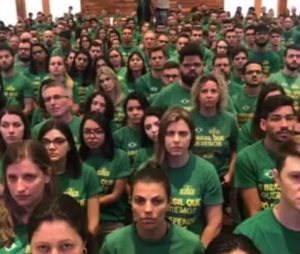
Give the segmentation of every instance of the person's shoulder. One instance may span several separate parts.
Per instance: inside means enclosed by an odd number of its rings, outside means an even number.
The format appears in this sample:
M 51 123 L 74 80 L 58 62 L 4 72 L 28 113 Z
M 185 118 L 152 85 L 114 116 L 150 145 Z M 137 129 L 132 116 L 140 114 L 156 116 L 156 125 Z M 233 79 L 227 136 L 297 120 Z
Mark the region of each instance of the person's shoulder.
M 106 236 L 105 241 L 107 244 L 112 246 L 113 245 L 117 244 L 119 245 L 124 244 L 123 239 L 124 241 L 128 240 L 128 238 L 132 236 L 133 228 L 132 224 L 127 226 L 123 227 L 116 230 Z
M 204 159 L 199 156 L 192 154 L 191 157 L 191 159 L 195 161 L 195 170 L 197 170 L 201 172 L 216 172 L 216 170 L 213 164 L 207 160 Z
M 253 154 L 253 151 L 258 151 L 262 149 L 262 140 L 259 140 L 254 143 L 248 146 L 243 148 L 239 153 L 239 155 L 244 154 L 244 155 L 249 154 Z

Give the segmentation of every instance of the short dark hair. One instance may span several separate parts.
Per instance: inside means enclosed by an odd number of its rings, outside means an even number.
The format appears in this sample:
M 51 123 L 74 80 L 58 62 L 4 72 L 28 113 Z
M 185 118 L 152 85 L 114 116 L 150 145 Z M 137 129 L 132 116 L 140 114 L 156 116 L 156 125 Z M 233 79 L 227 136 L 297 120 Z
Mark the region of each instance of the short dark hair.
M 167 57 L 167 53 L 166 50 L 165 50 L 160 46 L 156 45 L 158 46 L 154 46 L 150 48 L 148 54 L 150 59 L 152 54 L 154 52 L 161 51 L 165 57 Z
M 166 61 L 163 67 L 163 70 L 170 69 L 175 69 L 173 68 L 179 69 L 180 67 L 178 63 L 174 61 L 170 60 Z
M 203 61 L 204 58 L 203 53 L 200 47 L 197 43 L 189 43 L 186 45 L 180 50 L 179 55 L 179 62 L 182 63 L 185 57 L 188 56 L 197 56 Z
M 293 50 L 300 51 L 300 46 L 297 44 L 292 44 L 290 45 L 289 45 L 285 48 L 284 53 L 284 57 L 286 57 L 288 52 L 288 50 Z
M 0 44 L 0 51 L 5 51 L 9 52 L 11 56 L 15 56 L 13 55 L 15 54 L 13 49 L 9 46 L 5 44 L 1 43 L 3 44 Z
M 213 67 L 217 59 L 221 59 L 225 58 L 228 59 L 229 63 L 230 64 L 231 64 L 231 60 L 229 56 L 226 54 L 216 54 L 213 58 L 212 63 Z
M 262 64 L 258 61 L 248 61 L 244 66 L 242 72 L 244 76 L 246 72 L 248 66 L 252 64 L 256 64 L 260 66 L 261 66 L 262 69 Z
M 166 193 L 167 199 L 170 200 L 171 196 L 171 187 L 168 175 L 167 175 L 166 171 L 163 167 L 156 163 L 151 161 L 149 161 L 145 166 L 134 175 L 132 180 L 130 183 L 131 189 L 130 187 L 131 192 L 131 196 L 132 196 L 135 185 L 140 182 L 145 183 L 161 183 L 163 186 Z
M 145 95 L 141 93 L 137 92 L 133 92 L 129 94 L 128 95 L 125 99 L 124 103 L 123 104 L 123 110 L 125 113 L 125 122 L 126 122 L 128 117 L 127 112 L 127 106 L 129 101 L 132 100 L 137 100 L 140 104 L 143 111 L 144 111 L 149 107 L 149 103 Z
M 272 28 L 269 33 L 270 35 L 273 34 L 277 34 L 282 35 L 282 29 L 278 28 Z
M 248 50 L 244 47 L 238 46 L 240 47 L 237 47 L 233 49 L 231 54 L 232 60 L 239 54 L 242 53 L 244 53 L 248 59 Z

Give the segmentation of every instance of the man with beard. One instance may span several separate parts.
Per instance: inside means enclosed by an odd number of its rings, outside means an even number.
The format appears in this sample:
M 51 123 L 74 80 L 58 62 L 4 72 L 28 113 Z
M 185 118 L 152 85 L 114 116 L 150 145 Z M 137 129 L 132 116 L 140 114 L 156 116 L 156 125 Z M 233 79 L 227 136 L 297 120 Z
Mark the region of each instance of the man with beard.
M 243 149 L 238 153 L 235 170 L 235 185 L 240 191 L 242 199 L 246 209 L 247 216 L 252 216 L 261 210 L 274 206 L 279 201 L 280 195 L 280 191 L 273 178 L 273 171 L 275 168 L 277 154 L 280 144 L 288 139 L 292 136 L 296 122 L 295 111 L 293 107 L 293 101 L 290 97 L 283 95 L 276 95 L 267 98 L 262 107 L 262 117 L 260 121 L 260 127 L 265 133 L 265 137 L 253 144 Z
M 136 88 L 137 92 L 143 93 L 148 99 L 152 96 L 156 94 L 163 88 L 164 84 L 164 83 L 162 79 L 162 74 L 163 68 L 167 58 L 165 49 L 164 51 L 159 45 L 149 49 L 149 61 L 151 70 L 139 78 L 136 83 Z
M 231 81 L 236 83 L 241 86 L 243 85 L 243 79 L 242 81 L 243 71 L 244 65 L 247 63 L 248 59 L 248 53 L 246 48 L 242 47 L 237 47 L 239 48 L 234 49 L 232 53 L 232 71 L 230 77 L 230 79 Z
M 257 99 L 261 89 L 261 85 L 263 84 L 263 80 L 262 65 L 258 62 L 254 61 L 250 61 L 245 64 L 243 71 L 243 79 L 245 84 L 242 92 L 237 94 L 232 97 L 233 104 L 236 111 L 237 115 L 238 122 L 240 126 L 252 119 L 256 108 Z
M 198 44 L 189 43 L 181 49 L 179 53 L 180 71 L 181 80 L 170 85 L 164 88 L 157 96 L 153 102 L 153 106 L 162 107 L 160 108 L 167 109 L 171 107 L 178 106 L 186 109 L 187 110 L 191 110 L 193 106 L 192 102 L 191 93 L 191 88 L 195 81 L 199 76 L 203 74 L 204 65 L 203 62 L 203 54 Z
M 33 107 L 33 92 L 31 84 L 29 80 L 19 72 L 15 71 L 14 64 L 14 54 L 12 49 L 8 46 L 2 45 L 0 48 L 0 65 L 2 81 L 3 88 L 4 94 L 6 98 L 8 104 L 15 104 L 19 106 L 23 109 L 24 114 L 29 115 L 32 113 Z
M 29 70 L 29 67 L 31 59 L 31 44 L 29 40 L 28 40 L 22 39 L 24 40 L 21 40 L 18 46 L 18 49 L 16 57 L 15 66 L 16 72 L 19 72 L 25 75 L 28 74 Z
M 261 63 L 263 68 L 263 73 L 266 78 L 270 76 L 270 74 L 275 73 L 280 70 L 280 58 L 277 53 L 274 52 L 268 49 L 269 37 L 269 28 L 264 24 L 262 23 L 255 26 L 255 45 L 254 49 L 249 52 L 249 60 L 252 61 L 257 61 Z
M 140 49 L 134 45 L 134 40 L 133 42 L 134 37 L 133 36 L 134 32 L 132 28 L 128 26 L 125 26 L 122 30 L 121 39 L 121 43 L 120 50 L 123 56 L 124 61 L 127 62 L 129 55 L 134 51 L 136 51 Z
M 275 82 L 282 86 L 284 89 L 287 95 L 293 98 L 295 102 L 295 104 L 298 104 L 300 97 L 300 75 L 298 71 L 298 70 L 300 66 L 300 48 L 298 45 L 294 44 L 287 47 L 284 52 L 284 68 L 278 72 L 274 74 L 272 74 L 268 80 L 268 82 Z

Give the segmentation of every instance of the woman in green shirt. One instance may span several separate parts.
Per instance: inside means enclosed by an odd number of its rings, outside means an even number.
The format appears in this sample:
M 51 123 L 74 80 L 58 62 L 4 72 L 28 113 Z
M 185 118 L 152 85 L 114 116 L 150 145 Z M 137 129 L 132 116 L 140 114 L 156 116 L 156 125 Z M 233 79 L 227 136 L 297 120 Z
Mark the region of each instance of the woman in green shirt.
M 81 163 L 79 155 L 76 148 L 72 133 L 67 124 L 50 120 L 44 124 L 39 134 L 38 138 L 42 143 L 46 149 L 50 158 L 59 191 L 69 195 L 76 199 L 80 204 L 81 206 L 86 207 L 89 232 L 94 235 L 97 233 L 99 221 L 99 207 L 98 202 L 99 186 L 97 182 L 97 176 L 95 171 L 87 165 Z

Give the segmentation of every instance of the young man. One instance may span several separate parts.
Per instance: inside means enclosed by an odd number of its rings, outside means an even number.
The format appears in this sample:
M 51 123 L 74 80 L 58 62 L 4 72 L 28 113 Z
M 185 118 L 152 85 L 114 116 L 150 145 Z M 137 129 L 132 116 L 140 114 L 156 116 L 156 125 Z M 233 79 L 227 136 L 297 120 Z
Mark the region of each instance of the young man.
M 261 210 L 271 207 L 278 203 L 280 196 L 280 190 L 274 179 L 273 171 L 275 167 L 280 144 L 288 139 L 292 136 L 296 122 L 295 112 L 293 106 L 293 101 L 291 98 L 284 95 L 278 95 L 267 98 L 263 105 L 261 115 L 260 127 L 265 133 L 265 137 L 257 142 L 243 149 L 238 154 L 235 169 L 235 185 L 240 191 L 246 210 L 246 216 L 252 216 Z
M 299 242 L 300 236 L 300 179 L 300 143 L 299 136 L 295 136 L 292 138 L 285 142 L 280 146 L 277 161 L 276 170 L 274 170 L 274 177 L 281 191 L 281 195 L 279 203 L 274 207 L 261 212 L 241 224 L 235 229 L 235 233 L 239 233 L 244 235 L 251 239 L 256 246 L 262 253 L 273 254 L 283 253 L 286 254 L 293 254 L 300 253 L 300 246 Z M 286 121 L 284 118 L 282 121 Z
M 243 69 L 248 60 L 248 53 L 246 48 L 242 47 L 237 47 L 239 48 L 234 49 L 232 53 L 232 71 L 230 76 L 230 80 L 242 86 L 243 84 L 244 83 L 242 78 L 243 74 Z
M 167 61 L 164 66 L 163 68 L 162 75 L 162 81 L 164 82 L 165 86 L 167 86 L 175 82 L 178 82 L 180 79 L 180 73 L 179 64 L 173 61 Z
M 33 91 L 31 83 L 28 79 L 19 72 L 16 71 L 14 65 L 14 54 L 12 49 L 8 46 L 2 45 L 0 48 L 0 65 L 2 80 L 3 92 L 6 98 L 7 104 L 16 104 L 23 110 L 24 114 L 28 115 L 28 116 L 32 114 L 33 108 Z

